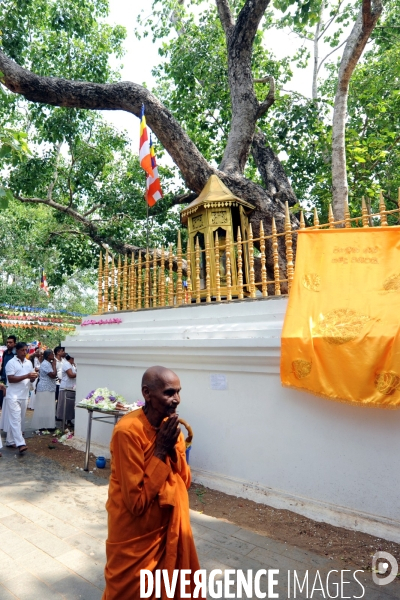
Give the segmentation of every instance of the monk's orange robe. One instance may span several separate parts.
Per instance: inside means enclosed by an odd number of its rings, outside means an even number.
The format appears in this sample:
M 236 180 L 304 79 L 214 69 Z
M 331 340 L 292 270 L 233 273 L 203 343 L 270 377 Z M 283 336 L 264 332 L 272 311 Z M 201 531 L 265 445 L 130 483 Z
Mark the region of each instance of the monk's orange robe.
M 111 442 L 111 471 L 108 500 L 106 506 L 108 513 L 108 539 L 106 543 L 107 563 L 105 570 L 106 588 L 102 600 L 136 600 L 140 598 L 140 570 L 167 569 L 171 582 L 174 569 L 191 569 L 192 573 L 200 568 L 191 530 L 187 489 L 191 480 L 190 469 L 186 462 L 184 437 L 181 432 L 175 447 L 177 458 L 175 463 L 168 456 L 165 463 L 154 456 L 157 429 L 150 424 L 143 411 L 139 409 L 123 417 L 115 427 Z M 178 582 L 174 598 L 180 599 Z M 192 592 L 195 587 L 192 580 Z M 164 599 L 166 595 L 162 585 Z

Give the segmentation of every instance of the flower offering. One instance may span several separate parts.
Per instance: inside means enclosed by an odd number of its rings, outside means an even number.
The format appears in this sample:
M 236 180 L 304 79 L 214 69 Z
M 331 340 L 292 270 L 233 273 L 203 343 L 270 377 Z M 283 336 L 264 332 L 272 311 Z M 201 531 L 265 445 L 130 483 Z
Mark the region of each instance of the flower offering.
M 95 407 L 104 410 L 121 410 L 128 411 L 135 410 L 141 406 L 135 403 L 128 405 L 124 397 L 107 388 L 98 388 L 89 392 L 89 394 L 78 404 L 89 407 Z

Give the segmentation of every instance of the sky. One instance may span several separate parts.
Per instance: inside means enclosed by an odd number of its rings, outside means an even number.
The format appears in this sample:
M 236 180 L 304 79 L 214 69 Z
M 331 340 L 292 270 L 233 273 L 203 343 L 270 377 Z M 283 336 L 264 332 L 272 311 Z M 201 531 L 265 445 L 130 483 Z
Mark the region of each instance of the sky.
M 150 89 L 153 85 L 154 81 L 151 75 L 151 69 L 161 61 L 158 52 L 158 45 L 153 44 L 150 36 L 139 41 L 134 34 L 137 17 L 142 10 L 144 15 L 151 13 L 151 0 L 109 0 L 110 8 L 110 14 L 108 20 L 109 24 L 120 24 L 125 26 L 127 30 L 127 38 L 125 42 L 126 53 L 122 60 L 123 65 L 122 74 L 122 80 L 134 81 L 141 84 L 145 82 Z M 269 31 L 264 41 L 268 49 L 272 50 L 278 59 L 288 55 L 293 56 L 302 43 L 295 34 L 284 30 Z M 122 111 L 105 111 L 105 116 L 107 120 L 121 130 L 127 130 L 132 140 L 133 150 L 139 145 L 139 120 L 134 116 Z M 295 69 L 293 80 L 284 87 L 308 97 L 311 97 L 312 77 L 312 67 L 310 63 L 306 69 Z M 169 163 L 168 156 L 159 162 Z M 329 52 L 329 48 L 321 48 L 321 56 L 324 51 Z M 311 51 L 312 47 L 311 41 L 308 46 Z

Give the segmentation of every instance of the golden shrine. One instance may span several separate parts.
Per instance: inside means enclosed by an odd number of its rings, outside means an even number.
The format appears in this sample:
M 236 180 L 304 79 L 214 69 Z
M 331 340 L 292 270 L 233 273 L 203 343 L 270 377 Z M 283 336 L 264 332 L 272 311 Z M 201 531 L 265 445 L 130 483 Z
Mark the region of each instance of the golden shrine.
M 242 240 L 245 244 L 249 238 L 249 224 L 248 215 L 254 208 L 251 204 L 235 196 L 217 176 L 213 174 L 200 194 L 191 204 L 181 212 L 181 223 L 188 227 L 189 239 L 189 251 L 195 255 L 197 251 L 200 257 L 200 298 L 207 298 L 207 277 L 211 278 L 208 286 L 215 290 L 219 287 L 221 296 L 226 297 L 230 288 L 230 294 L 238 296 L 238 269 L 232 253 L 234 249 L 233 245 Z M 249 280 L 249 255 L 245 250 L 242 261 L 242 275 L 244 286 Z M 191 260 L 191 281 L 196 281 L 196 262 Z M 219 270 L 214 268 L 206 269 L 207 261 L 212 265 L 219 264 Z M 219 286 L 216 284 L 219 275 Z

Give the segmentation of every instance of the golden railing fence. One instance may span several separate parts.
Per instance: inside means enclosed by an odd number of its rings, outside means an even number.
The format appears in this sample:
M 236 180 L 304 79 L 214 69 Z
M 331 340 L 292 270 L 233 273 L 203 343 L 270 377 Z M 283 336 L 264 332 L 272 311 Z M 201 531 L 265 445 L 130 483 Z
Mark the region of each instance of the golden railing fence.
M 278 233 L 274 217 L 271 226 L 271 234 L 265 235 L 263 223 L 260 223 L 259 237 L 254 238 L 250 224 L 247 239 L 243 239 L 239 227 L 236 241 L 231 240 L 228 231 L 222 240 L 216 230 L 213 245 L 206 239 L 202 248 L 197 237 L 193 250 L 188 242 L 185 253 L 182 248 L 181 235 L 179 231 L 175 255 L 171 247 L 138 252 L 138 256 L 111 256 L 108 250 L 100 254 L 98 277 L 98 313 L 104 313 L 123 310 L 138 310 L 195 303 L 228 302 L 237 299 L 264 297 L 290 292 L 295 270 L 294 245 L 298 230 L 292 227 L 289 208 L 286 203 L 284 230 Z M 335 221 L 331 207 L 329 207 L 328 223 L 321 223 L 315 208 L 312 228 L 359 227 L 388 226 L 388 215 L 398 215 L 397 224 L 400 224 L 400 189 L 397 207 L 388 211 L 381 193 L 378 213 L 369 214 L 363 198 L 361 215 L 352 218 L 347 206 L 344 220 Z M 285 261 L 279 260 L 279 247 L 284 246 Z M 299 220 L 301 229 L 306 227 L 302 211 Z M 268 270 L 268 256 L 270 265 Z

